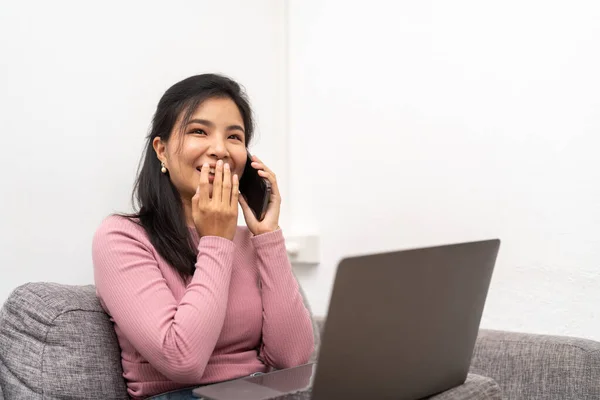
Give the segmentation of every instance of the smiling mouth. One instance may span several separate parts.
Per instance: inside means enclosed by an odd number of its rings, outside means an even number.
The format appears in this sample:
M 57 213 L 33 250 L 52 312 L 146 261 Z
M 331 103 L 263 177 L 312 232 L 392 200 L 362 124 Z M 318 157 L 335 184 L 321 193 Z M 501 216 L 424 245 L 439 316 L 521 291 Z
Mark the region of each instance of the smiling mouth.
M 215 168 L 212 168 L 212 166 L 209 170 L 209 174 L 211 175 L 215 175 Z M 201 172 L 201 167 L 198 167 L 196 168 L 198 172 Z
M 208 180 L 211 185 L 214 181 L 215 177 L 215 168 L 211 167 L 209 170 L 209 173 Z M 198 172 L 201 172 L 201 167 L 198 167 L 196 168 Z

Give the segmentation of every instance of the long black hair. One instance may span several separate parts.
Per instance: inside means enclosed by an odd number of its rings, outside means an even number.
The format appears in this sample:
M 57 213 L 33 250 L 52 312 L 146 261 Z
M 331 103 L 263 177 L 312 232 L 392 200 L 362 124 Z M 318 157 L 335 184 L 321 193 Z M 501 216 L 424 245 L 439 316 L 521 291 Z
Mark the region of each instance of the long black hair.
M 152 122 L 152 126 L 147 138 L 147 143 L 136 180 L 133 192 L 134 206 L 137 211 L 126 216 L 133 219 L 143 227 L 157 251 L 180 275 L 184 280 L 193 274 L 197 256 L 197 251 L 193 243 L 186 221 L 181 196 L 171 181 L 168 174 L 161 173 L 161 165 L 153 146 L 153 140 L 157 137 L 166 142 L 171 138 L 177 120 L 181 117 L 180 126 L 184 127 L 200 104 L 206 100 L 213 98 L 230 98 L 237 106 L 244 122 L 246 146 L 250 143 L 253 135 L 253 126 L 252 111 L 245 93 L 239 84 L 225 76 L 213 74 L 203 74 L 189 77 L 175 84 L 166 91 L 158 103 Z

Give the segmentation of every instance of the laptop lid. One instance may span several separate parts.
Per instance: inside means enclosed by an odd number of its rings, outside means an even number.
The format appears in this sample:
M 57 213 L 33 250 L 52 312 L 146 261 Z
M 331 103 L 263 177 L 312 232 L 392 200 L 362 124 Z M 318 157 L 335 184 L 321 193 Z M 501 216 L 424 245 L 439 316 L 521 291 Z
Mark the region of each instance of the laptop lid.
M 401 400 L 420 398 L 438 393 L 463 383 L 466 379 L 492 274 L 500 244 L 500 240 L 489 240 L 345 258 L 340 262 L 333 287 L 313 388 L 313 400 L 341 398 L 348 400 L 370 398 Z

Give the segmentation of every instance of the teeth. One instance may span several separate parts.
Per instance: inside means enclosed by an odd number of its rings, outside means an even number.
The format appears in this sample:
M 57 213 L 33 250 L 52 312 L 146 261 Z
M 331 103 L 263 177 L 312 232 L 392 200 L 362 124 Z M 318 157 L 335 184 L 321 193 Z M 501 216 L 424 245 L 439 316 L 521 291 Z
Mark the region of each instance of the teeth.
M 209 173 L 214 175 L 215 173 L 215 168 L 209 168 Z M 197 170 L 200 171 L 203 169 L 201 167 L 197 167 Z

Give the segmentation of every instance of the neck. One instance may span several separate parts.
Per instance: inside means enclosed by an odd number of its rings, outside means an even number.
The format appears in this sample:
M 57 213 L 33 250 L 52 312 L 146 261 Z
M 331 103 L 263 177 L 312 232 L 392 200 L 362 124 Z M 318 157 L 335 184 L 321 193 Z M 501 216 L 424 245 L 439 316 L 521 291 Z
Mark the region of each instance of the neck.
M 186 198 L 188 199 L 183 198 L 182 201 L 185 218 L 186 223 L 188 227 L 195 227 L 195 224 L 193 219 L 192 212 L 191 198 Z

